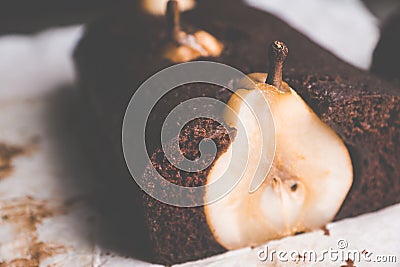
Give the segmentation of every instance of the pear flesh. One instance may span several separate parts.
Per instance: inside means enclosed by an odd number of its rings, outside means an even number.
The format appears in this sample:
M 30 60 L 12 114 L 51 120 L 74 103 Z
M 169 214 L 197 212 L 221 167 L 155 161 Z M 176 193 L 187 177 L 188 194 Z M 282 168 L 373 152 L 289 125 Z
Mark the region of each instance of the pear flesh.
M 341 206 L 352 184 L 353 178 L 352 162 L 346 147 L 338 135 L 317 116 L 298 94 L 284 82 L 280 89 L 265 83 L 267 74 L 257 73 L 248 75 L 254 85 L 246 81 L 240 82 L 239 88 L 228 103 L 225 120 L 229 126 L 237 128 L 237 133 L 228 150 L 217 159 L 207 178 L 207 186 L 224 176 L 233 179 L 241 178 L 234 189 L 217 201 L 205 206 L 205 212 L 208 224 L 215 239 L 224 247 L 230 250 L 248 246 L 256 246 L 271 240 L 301 232 L 321 228 L 333 219 Z M 206 191 L 205 202 L 215 198 L 213 191 Z M 256 188 L 251 185 L 257 180 Z
M 169 0 L 142 0 L 142 7 L 144 11 L 153 15 L 157 16 L 161 16 L 165 15 L 166 11 L 166 5 L 168 1 Z M 193 9 L 194 8 L 196 4 L 195 0 L 179 0 L 179 8 L 182 12 Z
M 174 63 L 182 63 L 191 61 L 196 59 L 200 57 L 218 57 L 222 53 L 224 46 L 214 36 L 207 32 L 202 30 L 199 30 L 192 34 L 189 34 L 182 31 L 180 33 L 180 37 L 178 42 L 173 42 L 168 44 L 164 52 L 164 57 Z
M 224 46 L 213 36 L 207 32 L 202 30 L 198 30 L 190 33 L 182 30 L 180 18 L 181 6 L 182 3 L 175 0 L 170 0 L 166 2 L 166 16 L 168 20 L 168 39 L 164 49 L 163 50 L 163 57 L 174 63 L 182 63 L 194 60 L 200 57 L 217 57 L 222 53 Z

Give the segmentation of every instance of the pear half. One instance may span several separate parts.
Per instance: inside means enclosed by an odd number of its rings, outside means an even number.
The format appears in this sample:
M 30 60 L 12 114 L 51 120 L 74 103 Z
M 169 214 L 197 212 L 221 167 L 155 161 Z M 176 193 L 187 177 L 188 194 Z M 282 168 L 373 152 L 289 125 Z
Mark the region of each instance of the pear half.
M 234 179 L 241 178 L 236 187 L 221 199 L 204 207 L 208 224 L 214 237 L 218 243 L 229 250 L 249 246 L 259 245 L 269 240 L 323 227 L 334 218 L 342 204 L 352 184 L 353 176 L 352 162 L 346 147 L 337 134 L 319 118 L 295 91 L 286 82 L 278 81 L 279 88 L 266 83 L 267 78 L 267 74 L 255 73 L 247 76 L 254 82 L 252 86 L 248 79 L 240 82 L 239 88 L 228 103 L 229 111 L 224 115 L 228 125 L 237 129 L 237 133 L 228 150 L 217 159 L 207 177 L 207 184 L 211 184 L 223 176 L 228 176 Z M 257 178 L 259 166 L 268 165 L 269 159 L 273 163 L 261 179 Z M 230 162 L 234 160 L 248 162 L 244 171 L 234 167 L 225 166 L 244 166 L 242 162 Z M 255 191 L 251 192 L 251 184 L 255 179 L 261 182 L 257 186 Z M 213 196 L 213 192 L 207 191 L 205 195 L 206 204 Z M 280 71 L 271 75 L 282 75 Z
M 168 40 L 163 51 L 163 57 L 174 63 L 181 63 L 191 61 L 201 57 L 218 57 L 222 52 L 224 48 L 223 44 L 218 41 L 213 35 L 203 30 L 198 30 L 190 32 L 182 30 L 180 19 L 180 9 L 178 1 L 174 0 L 171 0 L 167 2 L 166 14 L 168 22 Z

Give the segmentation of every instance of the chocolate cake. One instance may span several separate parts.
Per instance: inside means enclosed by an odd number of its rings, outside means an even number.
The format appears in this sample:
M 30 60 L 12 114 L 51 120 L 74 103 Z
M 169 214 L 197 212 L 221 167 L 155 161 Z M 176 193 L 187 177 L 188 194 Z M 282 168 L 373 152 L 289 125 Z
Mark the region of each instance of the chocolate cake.
M 219 57 L 199 57 L 198 59 L 220 62 L 234 67 L 245 73 L 265 71 L 270 63 L 267 59 L 267 46 L 275 39 L 285 40 L 291 51 L 285 65 L 284 79 L 305 101 L 325 124 L 335 131 L 345 144 L 350 154 L 354 173 L 352 186 L 335 219 L 339 219 L 377 210 L 400 201 L 400 174 L 398 169 L 400 150 L 399 141 L 400 111 L 398 90 L 389 83 L 345 63 L 312 42 L 307 38 L 273 16 L 246 6 L 239 1 L 225 0 L 215 1 L 203 0 L 198 2 L 196 9 L 182 14 L 182 21 L 212 34 L 225 47 Z M 82 91 L 101 122 L 102 128 L 109 134 L 110 142 L 114 142 L 118 159 L 122 159 L 121 138 L 121 126 L 127 105 L 136 88 L 154 73 L 174 64 L 160 53 L 167 31 L 161 18 L 147 18 L 145 29 L 139 26 L 142 22 L 140 18 L 122 10 L 90 25 L 76 50 L 75 57 Z M 227 249 L 217 241 L 208 222 L 204 207 L 184 208 L 171 206 L 160 202 L 144 194 L 143 201 L 150 239 L 153 245 L 154 262 L 168 264 L 197 259 L 219 253 Z M 227 103 L 233 94 L 228 89 L 214 85 L 196 83 L 181 86 L 170 92 L 156 105 L 147 122 L 146 143 L 154 168 L 168 180 L 178 185 L 197 186 L 205 184 L 211 167 L 196 173 L 187 173 L 176 168 L 167 160 L 160 146 L 159 132 L 166 116 L 177 104 L 194 97 L 206 95 Z M 179 140 L 182 153 L 189 159 L 195 159 L 199 153 L 198 143 L 205 138 L 211 138 L 217 145 L 217 156 L 223 154 L 232 141 L 227 134 L 235 129 L 226 129 L 211 118 L 201 118 L 187 124 L 180 133 Z M 144 179 L 150 181 L 155 171 L 150 165 L 144 171 Z M 126 163 L 120 161 L 121 167 Z
M 371 67 L 371 71 L 376 74 L 385 79 L 387 79 L 393 82 L 398 86 L 400 86 L 400 68 L 398 63 L 400 59 L 400 53 L 399 49 L 400 45 L 400 9 L 398 9 L 383 25 L 381 32 L 381 37 L 374 52 L 373 58 L 373 62 Z

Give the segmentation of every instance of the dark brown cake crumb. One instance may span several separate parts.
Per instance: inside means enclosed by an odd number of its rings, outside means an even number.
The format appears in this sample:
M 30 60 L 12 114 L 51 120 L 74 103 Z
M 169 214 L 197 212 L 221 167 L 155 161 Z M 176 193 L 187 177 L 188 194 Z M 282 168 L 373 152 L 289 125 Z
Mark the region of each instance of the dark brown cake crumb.
M 347 259 L 346 261 L 346 265 L 341 265 L 341 267 L 356 267 L 356 265 L 354 265 L 354 261 L 351 259 Z
M 4 143 L 0 143 L 0 179 L 6 178 L 6 177 L 10 176 L 14 169 L 13 162 L 14 158 L 25 154 L 29 154 L 36 146 L 38 141 L 37 138 L 32 138 L 32 140 L 30 144 L 24 146 L 18 145 L 11 145 Z
M 156 200 L 146 194 L 144 197 L 146 215 L 150 229 L 151 240 L 154 246 L 155 257 L 160 261 L 164 263 L 171 263 L 182 262 L 207 257 L 225 251 L 214 239 L 207 224 L 203 207 L 189 208 L 184 208 L 167 205 Z M 231 141 L 229 137 L 229 131 L 233 131 L 233 129 L 226 129 L 216 121 L 210 119 L 200 118 L 192 121 L 185 126 L 182 130 L 179 138 L 179 142 L 183 155 L 190 155 L 192 160 L 199 155 L 199 145 L 200 141 L 210 137 L 217 146 L 217 157 L 226 150 Z M 194 173 L 185 172 L 178 169 L 169 162 L 162 150 L 157 150 L 153 155 L 151 159 L 154 168 L 168 181 L 182 186 L 191 187 L 205 185 L 207 175 L 212 165 L 202 171 Z M 151 166 L 146 169 L 144 178 L 151 182 L 154 175 L 154 170 Z M 209 158 L 212 155 L 201 155 Z M 179 192 L 175 192 L 179 198 L 180 196 Z
M 325 225 L 322 229 L 325 236 L 330 236 L 330 232 L 328 228 L 327 228 Z

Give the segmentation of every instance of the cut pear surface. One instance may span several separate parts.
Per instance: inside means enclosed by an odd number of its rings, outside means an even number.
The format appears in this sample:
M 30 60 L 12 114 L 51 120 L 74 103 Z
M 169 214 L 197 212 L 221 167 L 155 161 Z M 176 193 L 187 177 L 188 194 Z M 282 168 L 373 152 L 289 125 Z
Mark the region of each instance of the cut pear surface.
M 247 246 L 255 246 L 271 240 L 301 232 L 321 228 L 333 219 L 341 206 L 352 184 L 353 176 L 352 163 L 346 147 L 337 134 L 319 118 L 295 91 L 283 82 L 280 89 L 265 83 L 268 74 L 256 73 L 248 76 L 254 83 L 243 80 L 240 84 L 239 88 L 228 103 L 225 119 L 229 126 L 237 128 L 237 133 L 228 150 L 217 159 L 207 177 L 207 185 L 212 183 L 223 176 L 235 179 L 241 178 L 236 187 L 221 199 L 204 207 L 208 224 L 216 240 L 227 249 L 235 249 Z M 205 202 L 212 198 L 213 192 L 207 191 L 205 195 Z M 254 191 L 250 190 L 255 180 L 258 181 Z
M 174 63 L 181 63 L 190 61 L 202 57 L 217 57 L 222 53 L 224 46 L 212 35 L 205 31 L 201 30 L 189 33 L 181 29 L 180 12 L 180 2 L 173 0 L 169 0 L 167 3 L 166 14 L 168 25 L 168 39 L 163 52 L 163 57 Z
M 190 61 L 196 59 L 200 57 L 218 57 L 222 53 L 223 49 L 223 45 L 213 36 L 207 32 L 200 30 L 192 34 L 190 34 L 180 31 L 178 41 L 169 43 L 166 48 L 164 53 L 164 57 L 175 63 L 181 63 Z
M 142 0 L 142 8 L 147 12 L 153 15 L 160 16 L 161 16 L 165 15 L 166 11 L 166 5 L 168 1 L 169 0 Z M 179 0 L 179 8 L 181 12 L 185 11 L 190 10 L 194 8 L 196 4 L 195 0 Z

